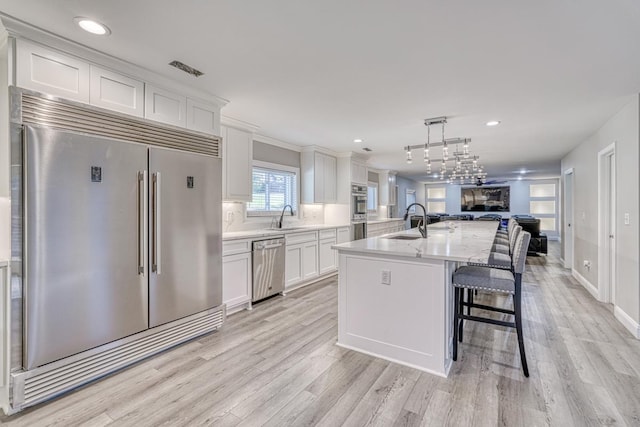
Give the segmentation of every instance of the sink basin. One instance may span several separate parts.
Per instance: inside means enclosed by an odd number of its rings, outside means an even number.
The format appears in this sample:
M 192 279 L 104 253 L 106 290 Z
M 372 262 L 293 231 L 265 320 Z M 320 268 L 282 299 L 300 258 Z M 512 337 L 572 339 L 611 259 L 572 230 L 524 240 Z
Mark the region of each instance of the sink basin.
M 274 228 L 276 227 L 269 228 L 269 230 L 278 231 L 288 231 L 302 229 L 307 228 L 305 227 L 297 226 L 299 227 L 292 227 Z
M 396 236 L 386 237 L 387 239 L 404 240 L 414 240 L 423 238 L 421 236 L 411 235 L 398 235 Z

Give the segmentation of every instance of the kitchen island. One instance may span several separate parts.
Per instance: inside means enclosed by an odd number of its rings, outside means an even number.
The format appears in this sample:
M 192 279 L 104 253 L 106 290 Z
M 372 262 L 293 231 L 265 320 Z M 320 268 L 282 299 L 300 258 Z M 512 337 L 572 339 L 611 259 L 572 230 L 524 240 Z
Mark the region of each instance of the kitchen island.
M 487 263 L 498 224 L 493 221 L 458 221 L 428 225 L 428 238 L 423 239 L 417 229 L 355 241 L 334 246 L 339 251 L 339 290 L 338 345 L 438 375 L 446 377 L 451 366 L 452 325 L 453 303 L 451 280 L 452 273 L 460 263 L 472 262 Z

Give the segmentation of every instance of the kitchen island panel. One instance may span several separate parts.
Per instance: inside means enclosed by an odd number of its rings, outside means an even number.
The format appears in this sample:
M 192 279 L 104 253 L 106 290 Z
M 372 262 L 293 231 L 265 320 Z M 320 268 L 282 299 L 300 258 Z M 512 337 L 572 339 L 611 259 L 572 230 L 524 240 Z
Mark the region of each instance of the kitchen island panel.
M 339 277 L 339 320 L 338 345 L 409 366 L 434 374 L 446 377 L 451 366 L 449 329 L 442 326 L 451 323 L 452 303 L 449 287 L 442 285 L 450 275 L 451 267 L 447 261 L 428 259 L 413 259 L 379 256 L 361 256 L 342 252 L 340 262 L 342 272 Z M 390 284 L 383 284 L 383 272 L 389 272 Z

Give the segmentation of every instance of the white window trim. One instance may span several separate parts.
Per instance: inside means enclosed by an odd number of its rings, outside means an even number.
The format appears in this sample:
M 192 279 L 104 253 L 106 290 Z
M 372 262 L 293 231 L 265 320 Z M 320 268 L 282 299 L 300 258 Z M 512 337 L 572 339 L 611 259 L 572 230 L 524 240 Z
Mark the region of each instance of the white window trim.
M 413 195 L 414 201 L 413 203 L 417 203 L 417 197 L 416 190 L 414 189 L 405 189 L 405 200 L 406 206 L 410 206 L 409 205 L 408 201 L 406 196 Z M 416 206 L 414 205 L 409 209 L 408 213 L 413 214 L 417 213 L 416 212 Z
M 275 163 L 253 160 L 252 167 L 252 174 L 253 172 L 253 167 L 256 167 L 286 172 L 294 173 L 296 176 L 296 195 L 297 205 L 298 205 L 294 211 L 294 216 L 299 219 L 300 215 L 301 206 L 300 197 L 300 169 L 295 167 Z M 245 214 L 247 219 L 254 218 L 258 218 L 271 217 L 277 214 L 275 211 L 266 212 L 260 211 L 250 211 L 248 208 L 248 203 L 245 203 Z

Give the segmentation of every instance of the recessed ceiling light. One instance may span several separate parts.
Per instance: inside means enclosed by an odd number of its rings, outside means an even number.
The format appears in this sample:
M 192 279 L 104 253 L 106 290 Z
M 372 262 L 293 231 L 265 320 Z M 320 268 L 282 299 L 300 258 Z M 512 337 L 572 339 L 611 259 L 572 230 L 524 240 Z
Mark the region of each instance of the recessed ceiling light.
M 107 35 L 111 34 L 111 30 L 105 25 L 98 22 L 85 17 L 75 17 L 74 21 L 78 26 L 84 30 L 92 34 L 99 35 Z
M 486 124 L 486 126 L 493 127 L 491 126 L 496 126 L 500 124 L 500 121 L 496 121 L 494 120 L 492 121 L 488 121 Z
M 358 138 L 357 138 L 352 141 L 355 143 L 362 143 L 363 141 L 362 139 Z

